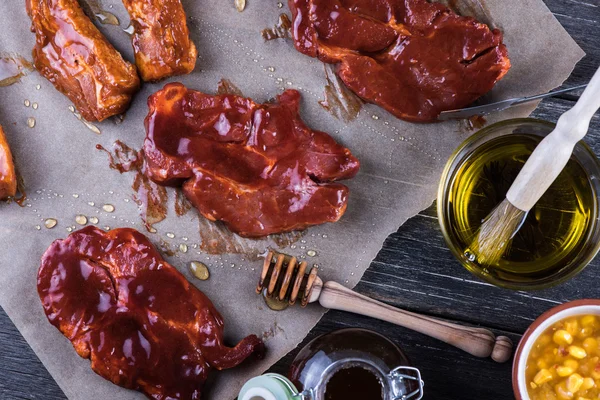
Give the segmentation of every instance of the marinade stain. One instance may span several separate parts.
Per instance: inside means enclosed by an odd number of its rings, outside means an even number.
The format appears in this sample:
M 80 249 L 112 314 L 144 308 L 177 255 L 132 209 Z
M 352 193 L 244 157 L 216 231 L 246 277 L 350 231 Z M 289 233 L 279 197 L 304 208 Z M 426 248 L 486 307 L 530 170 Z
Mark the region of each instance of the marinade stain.
M 271 235 L 269 236 L 277 246 L 281 249 L 287 247 L 296 242 L 305 235 L 306 231 L 293 231 L 289 232 Z
M 458 121 L 458 129 L 460 133 L 469 134 L 474 131 L 477 131 L 483 128 L 487 124 L 487 120 L 482 116 L 476 115 L 469 118 L 463 119 Z
M 109 12 L 104 10 L 97 0 L 80 0 L 80 3 L 86 14 L 89 18 L 98 20 L 101 24 L 110 25 L 120 25 L 118 18 L 113 14 Z
M 167 204 L 168 198 L 166 188 L 157 184 L 152 181 L 144 174 L 145 166 L 142 150 L 135 150 L 118 140 L 113 145 L 113 153 L 98 144 L 96 148 L 107 153 L 109 157 L 109 167 L 122 173 L 127 172 L 134 172 L 135 176 L 132 184 L 132 188 L 134 192 L 133 199 L 139 207 L 140 215 L 148 231 L 153 232 L 154 230 L 153 225 L 165 219 L 167 214 Z
M 27 196 L 23 177 L 22 176 L 19 172 L 17 168 L 15 166 L 15 170 L 17 182 L 17 196 L 14 197 L 14 201 L 21 207 L 25 207 L 25 201 L 27 200 Z
M 230 254 L 241 254 L 245 256 L 248 261 L 256 261 L 261 259 L 266 249 L 274 243 L 280 248 L 286 247 L 296 242 L 304 235 L 305 231 L 297 231 L 286 233 L 271 235 L 263 239 L 244 238 L 230 231 L 222 221 L 211 221 L 201 216 L 199 217 L 200 249 L 209 254 L 217 255 L 229 253 Z
M 290 18 L 287 14 L 280 14 L 277 24 L 272 28 L 267 28 L 262 30 L 261 33 L 262 37 L 267 41 L 281 38 L 284 39 L 291 38 L 291 32 L 292 24 Z
M 358 115 L 364 103 L 360 98 L 349 89 L 345 85 L 337 75 L 332 64 L 324 64 L 327 83 L 325 87 L 325 100 L 319 102 L 320 105 L 338 119 L 349 122 L 355 119 Z
M 192 204 L 189 201 L 185 196 L 183 192 L 180 188 L 177 188 L 176 190 L 175 207 L 175 211 L 178 216 L 182 216 L 186 214 L 192 208 Z
M 218 82 L 217 89 L 217 94 L 220 95 L 234 95 L 242 97 L 244 97 L 244 96 L 241 90 L 234 84 L 229 80 L 224 78 Z
M 483 116 L 479 115 L 476 115 L 471 117 L 466 120 L 467 125 L 470 130 L 478 130 L 484 127 L 487 122 L 487 121 Z
M 19 55 L 3 53 L 0 52 L 0 87 L 4 87 L 9 86 L 20 81 L 22 77 L 26 76 L 30 71 L 34 70 L 34 66 L 24 58 Z
M 165 239 L 160 238 L 158 244 L 158 246 L 160 250 L 164 255 L 169 256 L 174 256 L 176 253 L 176 251 L 172 249 L 170 244 L 164 240 Z
M 230 231 L 221 221 L 211 221 L 201 216 L 199 216 L 199 222 L 200 248 L 205 252 L 209 254 L 219 255 L 224 253 L 237 254 L 242 254 L 246 256 L 251 260 L 258 259 L 262 252 L 253 245 L 256 240 L 241 237 Z

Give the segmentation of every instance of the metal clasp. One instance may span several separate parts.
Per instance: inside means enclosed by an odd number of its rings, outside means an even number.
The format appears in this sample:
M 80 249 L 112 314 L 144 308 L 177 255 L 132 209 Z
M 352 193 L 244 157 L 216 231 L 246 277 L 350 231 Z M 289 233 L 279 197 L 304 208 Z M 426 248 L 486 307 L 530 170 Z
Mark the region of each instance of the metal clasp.
M 424 391 L 423 389 L 424 383 L 421 377 L 420 371 L 417 368 L 405 366 L 401 366 L 394 369 L 390 372 L 389 377 L 391 378 L 393 395 L 395 396 L 392 400 L 419 400 L 423 398 Z M 402 387 L 406 380 L 413 381 L 417 381 L 418 389 L 410 393 L 401 393 Z

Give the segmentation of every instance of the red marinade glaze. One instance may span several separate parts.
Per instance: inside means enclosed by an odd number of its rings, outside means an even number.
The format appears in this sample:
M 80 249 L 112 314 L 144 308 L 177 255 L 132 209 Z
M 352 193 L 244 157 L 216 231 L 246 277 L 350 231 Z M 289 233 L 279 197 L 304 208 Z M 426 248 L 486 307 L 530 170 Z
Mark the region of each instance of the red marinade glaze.
M 69 339 L 80 356 L 91 360 L 91 368 L 101 376 L 120 386 L 141 391 L 152 399 L 201 399 L 204 383 L 211 368 L 222 370 L 236 366 L 253 353 L 262 356 L 264 349 L 262 341 L 253 335 L 247 337 L 232 349 L 223 345 L 223 319 L 208 298 L 191 284 L 174 268 L 165 262 L 147 238 L 136 230 L 125 228 L 105 232 L 95 227 L 89 226 L 73 233 L 67 239 L 55 241 L 43 255 L 38 276 L 38 292 L 49 321 Z
M 338 64 L 338 74 L 345 84 L 364 100 L 377 104 L 399 118 L 415 122 L 435 121 L 442 111 L 465 107 L 489 91 L 509 70 L 510 64 L 500 30 L 493 30 L 472 18 L 459 16 L 443 5 L 422 0 L 288 0 L 293 16 L 292 32 L 296 47 L 300 52 L 328 63 Z
M 144 153 L 147 164 L 146 173 L 158 184 L 182 186 L 186 196 L 203 216 L 211 220 L 221 220 L 234 232 L 246 237 L 262 237 L 270 234 L 303 229 L 311 225 L 337 221 L 345 212 L 348 196 L 348 187 L 332 181 L 351 178 L 358 172 L 359 162 L 350 152 L 326 133 L 312 130 L 305 125 L 298 114 L 300 95 L 296 90 L 287 90 L 279 96 L 276 103 L 258 104 L 249 99 L 233 95 L 214 96 L 191 90 L 178 83 L 167 85 L 149 98 L 149 113 L 146 119 L 147 136 L 144 145 Z

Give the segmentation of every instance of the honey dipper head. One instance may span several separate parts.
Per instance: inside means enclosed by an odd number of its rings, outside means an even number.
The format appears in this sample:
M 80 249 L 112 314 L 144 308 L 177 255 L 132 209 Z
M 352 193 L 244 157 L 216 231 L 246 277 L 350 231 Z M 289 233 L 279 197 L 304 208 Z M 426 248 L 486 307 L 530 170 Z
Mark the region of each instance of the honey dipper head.
M 278 300 L 283 301 L 287 300 L 291 306 L 299 299 L 303 308 L 308 304 L 312 293 L 316 285 L 320 280 L 317 276 L 318 272 L 318 268 L 313 266 L 307 274 L 307 264 L 304 260 L 298 264 L 297 258 L 284 254 L 270 251 L 265 258 L 259 282 L 257 286 L 256 292 L 260 294 L 266 289 L 266 296 L 271 297 L 275 296 Z

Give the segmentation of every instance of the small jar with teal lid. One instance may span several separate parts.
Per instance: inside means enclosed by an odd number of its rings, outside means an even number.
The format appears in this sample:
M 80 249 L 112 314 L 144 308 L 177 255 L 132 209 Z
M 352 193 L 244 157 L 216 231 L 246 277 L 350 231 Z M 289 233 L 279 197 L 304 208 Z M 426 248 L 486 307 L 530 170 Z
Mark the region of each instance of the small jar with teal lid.
M 290 368 L 289 379 L 277 374 L 267 374 L 248 381 L 241 390 L 238 400 L 420 400 L 423 396 L 423 384 L 419 370 L 411 366 L 407 358 L 397 346 L 385 337 L 374 332 L 362 329 L 343 329 L 316 338 L 303 348 L 297 355 Z

